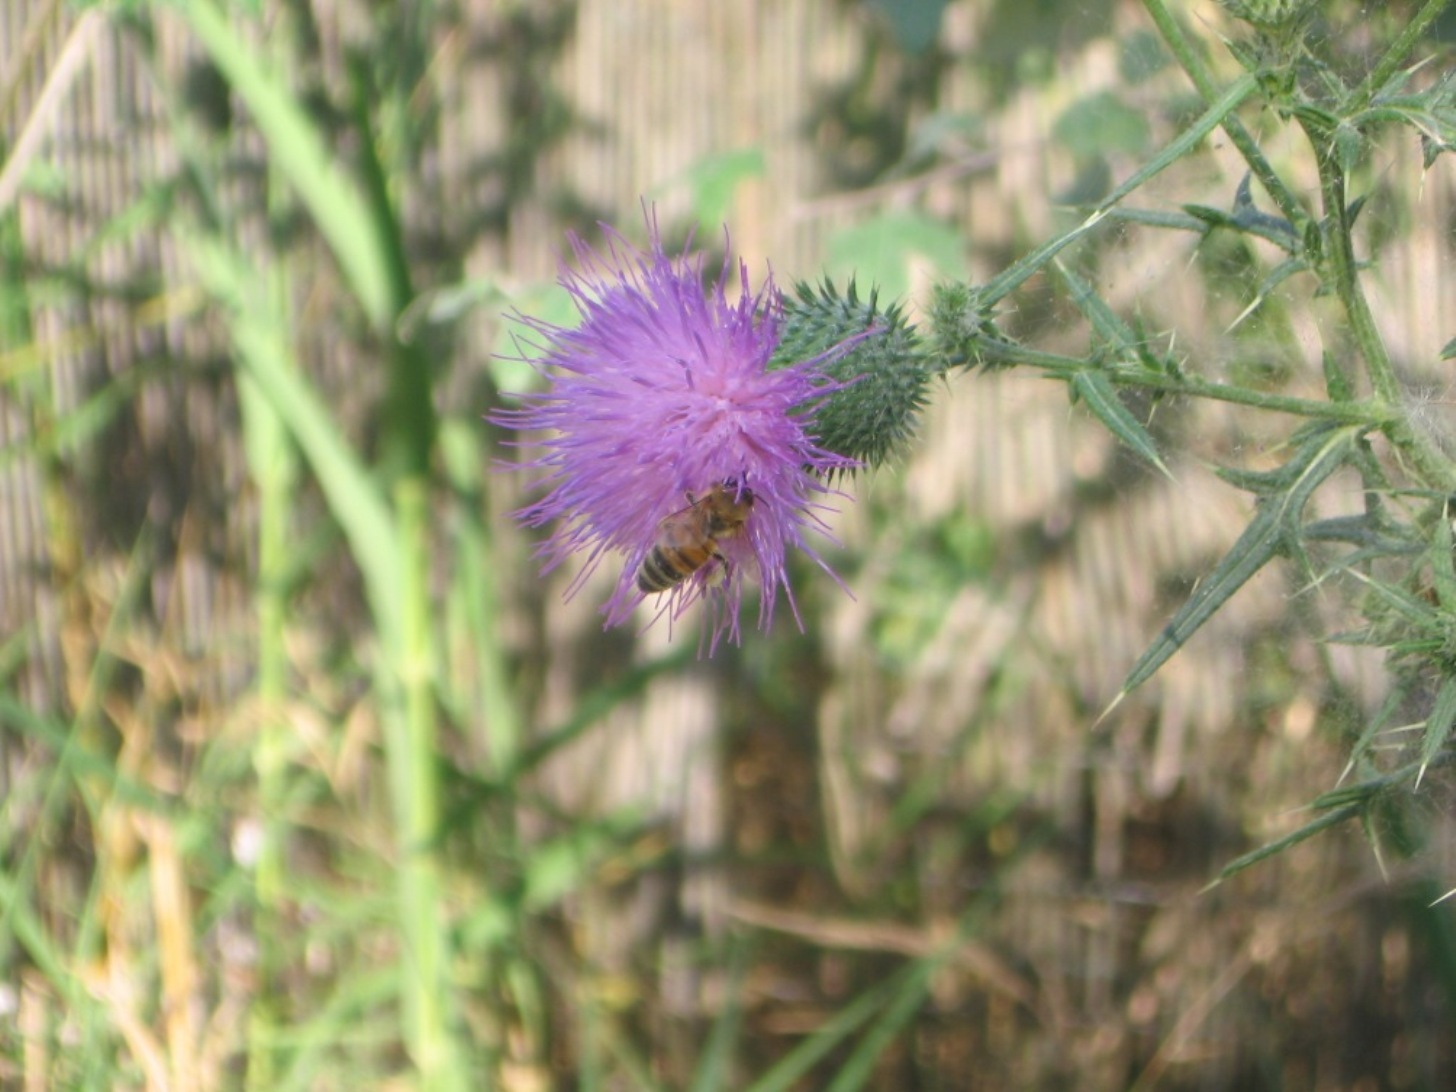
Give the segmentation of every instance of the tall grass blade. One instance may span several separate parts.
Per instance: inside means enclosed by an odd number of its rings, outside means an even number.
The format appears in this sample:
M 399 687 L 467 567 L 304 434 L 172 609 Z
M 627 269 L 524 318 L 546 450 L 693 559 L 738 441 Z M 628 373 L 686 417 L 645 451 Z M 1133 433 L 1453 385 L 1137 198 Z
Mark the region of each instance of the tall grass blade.
M 867 990 L 852 1002 L 839 1008 L 797 1047 L 777 1062 L 769 1072 L 748 1086 L 743 1092 L 787 1092 L 823 1058 L 836 1049 L 863 1024 L 870 1020 L 914 981 L 919 964 L 913 964 L 902 969 L 883 982 Z
M 877 1062 L 923 1004 L 933 975 L 943 961 L 943 957 L 918 959 L 909 969 L 909 973 L 883 1013 L 857 1045 L 834 1079 L 826 1088 L 826 1092 L 853 1092 L 868 1085 L 873 1079 Z
M 332 250 L 362 309 L 376 330 L 388 330 L 398 308 L 392 292 L 389 255 L 367 205 L 355 184 L 343 172 L 299 100 L 289 91 L 283 74 L 270 70 L 211 0 L 176 0 L 178 10 L 231 87 L 248 108 L 269 149 L 271 161 L 295 189 Z
M 297 366 L 286 332 L 291 325 L 273 309 L 271 295 L 246 257 L 217 238 L 184 234 L 184 241 L 207 291 L 223 304 L 240 365 L 255 378 L 259 390 L 285 424 L 304 455 L 350 545 L 351 553 L 361 570 L 375 617 L 383 631 L 398 633 L 400 624 L 397 578 L 402 563 L 394 521 L 367 468 L 347 442 L 320 397 Z

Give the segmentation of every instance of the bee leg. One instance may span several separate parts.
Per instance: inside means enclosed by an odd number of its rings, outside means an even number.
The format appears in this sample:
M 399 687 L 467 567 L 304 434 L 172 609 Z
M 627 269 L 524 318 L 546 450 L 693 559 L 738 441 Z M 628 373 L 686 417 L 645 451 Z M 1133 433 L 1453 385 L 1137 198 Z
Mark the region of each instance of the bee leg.
M 713 550 L 710 570 L 704 574 L 704 588 L 714 589 L 723 587 L 731 574 L 731 563 L 721 551 Z

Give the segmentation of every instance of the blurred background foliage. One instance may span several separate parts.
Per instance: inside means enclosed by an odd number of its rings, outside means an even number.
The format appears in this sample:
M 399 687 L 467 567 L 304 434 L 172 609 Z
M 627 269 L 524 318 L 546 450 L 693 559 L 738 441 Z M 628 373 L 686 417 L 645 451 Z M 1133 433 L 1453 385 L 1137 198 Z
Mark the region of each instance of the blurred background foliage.
M 12 0 L 0 9 L 0 1085 L 22 1088 L 1440 1089 L 1456 1078 L 1456 946 L 1450 784 L 1439 768 L 1348 825 L 1205 891 L 1226 861 L 1298 828 L 1391 688 L 1381 650 L 1319 639 L 1355 624 L 1348 601 L 1295 566 L 1264 570 L 1152 680 L 1094 728 L 1132 664 L 1249 521 L 1250 500 L 1212 472 L 1282 463 L 1283 424 L 1228 405 L 1174 401 L 1139 407 L 1173 474 L 1151 471 L 1045 381 L 1000 371 L 941 385 L 904 463 L 851 481 L 827 554 L 852 596 L 806 564 L 794 583 L 803 619 L 697 660 L 694 628 L 600 631 L 608 572 L 565 601 L 569 571 L 538 578 L 529 540 L 508 519 L 532 487 L 481 415 L 531 380 L 513 356 L 510 309 L 565 320 L 553 279 L 567 230 L 639 229 L 644 196 L 675 240 L 733 251 L 786 280 L 829 273 L 919 305 L 939 279 L 983 281 L 1061 231 L 1204 108 L 1131 0 L 777 0 L 410 3 Z M 1323 392 L 1324 303 L 1297 281 L 1269 282 L 1279 254 L 1233 232 L 1181 236 L 1119 221 L 1100 228 L 1078 259 L 1110 306 L 1174 340 L 1199 372 L 1290 394 Z M 1406 135 L 1358 164 L 1367 288 L 1422 425 L 1449 451 L 1452 171 Z M 1220 133 L 1137 193 L 1141 209 L 1232 208 L 1245 166 Z M 1324 53 L 1356 78 L 1419 6 L 1328 0 L 1315 27 Z M 1002 321 L 1028 344 L 1079 354 L 1087 321 L 1040 275 L 1019 290 Z M 1312 167 L 1271 111 L 1243 116 L 1295 193 L 1318 194 Z M 1239 73 L 1221 39 L 1247 35 L 1215 2 L 1182 11 L 1221 79 Z M 1319 495 L 1321 517 L 1359 511 L 1359 482 Z M 1416 52 L 1448 64 L 1449 17 Z

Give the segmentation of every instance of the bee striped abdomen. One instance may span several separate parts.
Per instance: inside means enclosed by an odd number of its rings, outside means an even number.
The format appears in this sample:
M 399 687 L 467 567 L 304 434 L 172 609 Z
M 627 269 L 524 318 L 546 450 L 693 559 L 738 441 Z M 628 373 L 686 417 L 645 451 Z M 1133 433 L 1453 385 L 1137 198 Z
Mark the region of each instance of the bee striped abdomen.
M 665 591 L 680 583 L 707 564 L 710 559 L 722 557 L 715 548 L 711 551 L 692 547 L 676 547 L 659 545 L 649 553 L 638 572 L 637 585 L 640 590 L 647 593 L 655 593 Z

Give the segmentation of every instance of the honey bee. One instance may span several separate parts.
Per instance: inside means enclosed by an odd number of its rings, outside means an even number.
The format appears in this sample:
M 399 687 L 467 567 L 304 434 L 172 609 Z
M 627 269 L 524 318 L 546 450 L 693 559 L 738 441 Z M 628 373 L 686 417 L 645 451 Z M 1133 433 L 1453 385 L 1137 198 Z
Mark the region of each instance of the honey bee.
M 637 574 L 637 587 L 644 593 L 657 593 L 669 590 L 713 561 L 727 566 L 727 560 L 718 548 L 718 541 L 742 533 L 754 502 L 753 493 L 733 479 L 727 479 L 699 498 L 687 493 L 688 506 L 664 518 L 658 526 L 656 540 Z

